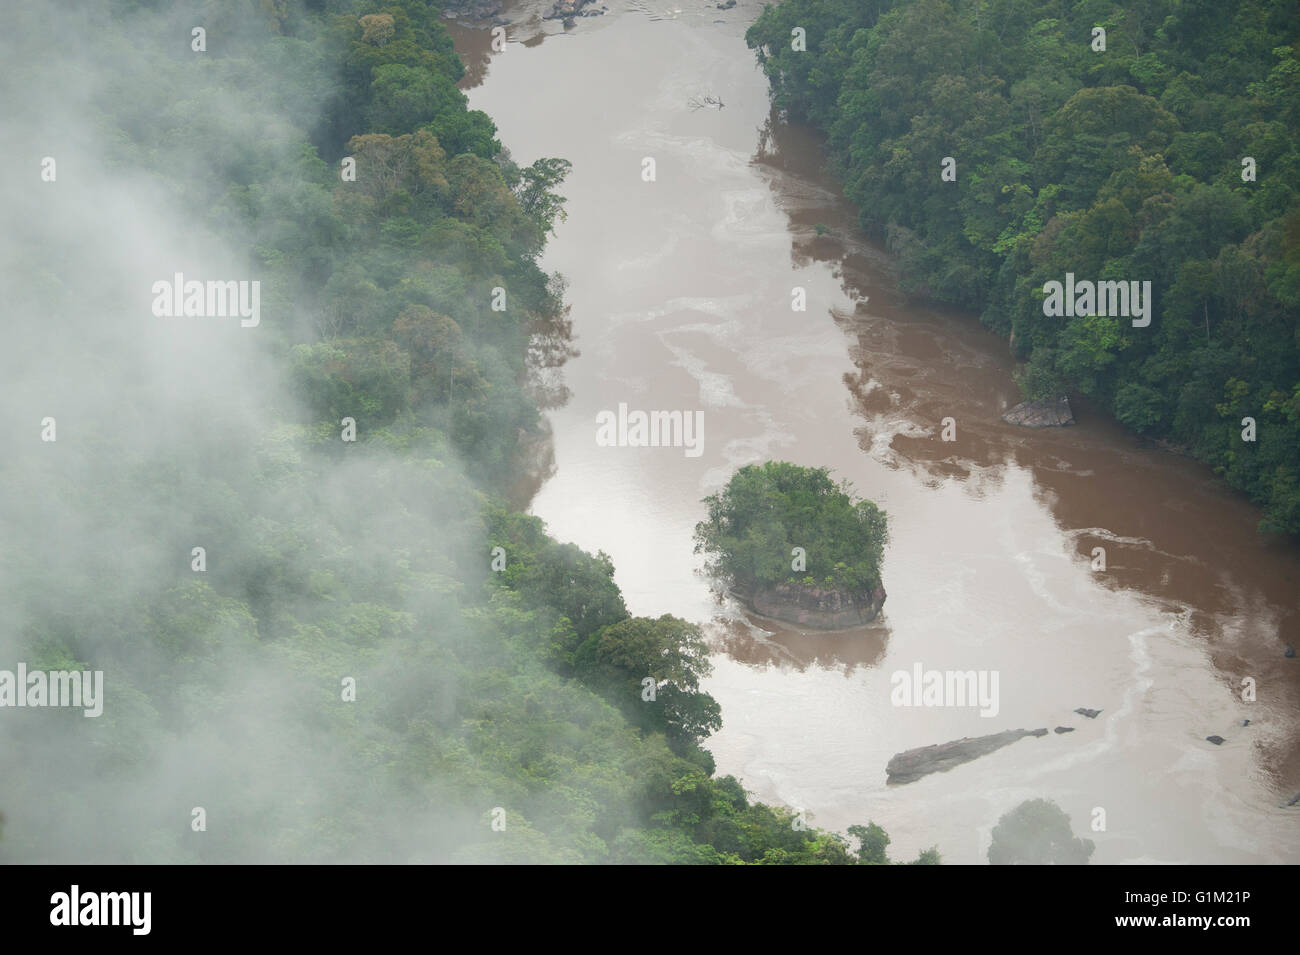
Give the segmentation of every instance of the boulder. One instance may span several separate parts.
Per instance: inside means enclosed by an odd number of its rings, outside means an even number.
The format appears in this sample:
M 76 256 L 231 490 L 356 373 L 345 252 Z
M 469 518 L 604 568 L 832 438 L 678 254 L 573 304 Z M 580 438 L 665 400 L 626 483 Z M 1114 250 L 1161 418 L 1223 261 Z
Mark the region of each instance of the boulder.
M 1058 726 L 1053 730 L 1057 734 L 1062 734 L 1075 731 L 1073 727 L 1062 726 Z
M 1213 735 L 1206 737 L 1206 740 L 1217 746 L 1222 744 L 1226 740 L 1222 737 L 1217 735 Z
M 975 738 L 967 738 L 904 751 L 891 758 L 886 768 L 888 782 L 901 784 L 913 781 L 931 773 L 946 771 L 1015 742 L 1026 736 L 1044 737 L 1048 732 L 1046 727 L 1034 730 L 1017 729 Z
M 1073 424 L 1074 420 L 1068 398 L 1063 396 L 1054 400 L 1049 399 L 1022 402 L 1002 415 L 1002 420 L 1010 424 L 1033 428 L 1067 426 Z
M 1094 720 L 1102 710 L 1098 709 L 1089 709 L 1080 707 L 1073 712 Z

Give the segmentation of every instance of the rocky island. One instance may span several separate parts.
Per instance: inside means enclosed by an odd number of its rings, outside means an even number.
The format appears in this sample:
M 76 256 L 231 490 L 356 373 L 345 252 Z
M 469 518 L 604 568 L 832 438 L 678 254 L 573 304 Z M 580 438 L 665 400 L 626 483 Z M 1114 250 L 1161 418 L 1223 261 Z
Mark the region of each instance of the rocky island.
M 723 490 L 705 499 L 710 515 L 695 528 L 696 552 L 706 554 L 706 571 L 726 591 L 735 596 L 758 615 L 814 629 L 839 630 L 865 625 L 879 616 L 886 596 L 880 573 L 887 528 L 886 515 L 871 501 L 856 499 L 848 482 L 834 483 L 828 469 L 803 467 L 785 462 L 768 462 L 739 469 Z

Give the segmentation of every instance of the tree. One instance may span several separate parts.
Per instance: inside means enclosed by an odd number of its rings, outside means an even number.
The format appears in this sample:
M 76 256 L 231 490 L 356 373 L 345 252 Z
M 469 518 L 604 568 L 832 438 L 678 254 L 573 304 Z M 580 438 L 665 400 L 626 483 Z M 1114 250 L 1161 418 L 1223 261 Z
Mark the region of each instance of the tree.
M 852 836 L 857 839 L 859 843 L 857 854 L 859 864 L 874 865 L 884 865 L 889 864 L 887 849 L 890 839 L 884 829 L 870 821 L 866 827 L 858 825 L 850 826 L 847 831 Z
M 449 185 L 446 175 L 446 153 L 432 130 L 423 129 L 411 134 L 397 136 L 375 133 L 355 136 L 348 142 L 348 149 L 357 162 L 357 182 L 339 186 L 336 191 L 344 198 L 355 192 L 368 197 L 382 210 L 386 201 L 393 197 L 402 197 L 419 202 L 427 196 L 439 202 L 447 196 Z
M 387 423 L 408 405 L 410 382 L 410 356 L 393 341 L 357 338 L 312 345 L 298 345 L 293 348 L 293 375 L 296 385 L 306 397 L 316 418 L 327 420 L 336 425 L 343 417 L 366 418 L 369 424 Z
M 886 865 L 893 864 L 887 855 L 887 848 L 891 840 L 886 831 L 878 825 L 869 821 L 867 826 L 854 825 L 848 828 L 848 834 L 858 840 L 856 860 L 859 865 Z M 905 864 L 912 865 L 941 865 L 941 857 L 936 846 L 922 851 L 914 861 Z
M 1073 837 L 1068 816 L 1054 803 L 1045 799 L 1035 799 L 1024 802 L 1003 816 L 993 830 L 988 856 L 991 865 L 1023 864 L 1038 865 L 1085 865 L 1096 847 L 1092 840 Z
M 362 42 L 382 46 L 394 38 L 395 32 L 394 17 L 388 14 L 371 14 L 360 17 L 359 22 L 363 29 Z
M 454 393 L 454 376 L 458 363 L 458 353 L 463 336 L 459 325 L 448 316 L 439 314 L 422 305 L 409 305 L 402 310 L 392 329 L 393 338 L 411 355 L 411 381 L 419 401 L 436 397 L 450 400 Z
M 436 120 L 439 116 L 451 114 L 463 109 L 465 97 L 455 86 L 444 77 L 425 69 L 394 63 L 388 63 L 374 68 L 367 125 L 376 132 L 399 135 Z
M 534 219 L 546 234 L 553 233 L 555 222 L 566 220 L 567 214 L 564 210 L 565 198 L 555 191 L 564 181 L 573 166 L 568 160 L 552 158 L 537 159 L 531 166 L 519 170 L 520 179 L 515 191 L 524 213 Z
M 699 741 L 721 727 L 720 710 L 712 697 L 699 691 L 699 680 L 713 672 L 706 645 L 699 626 L 666 614 L 656 619 L 634 617 L 606 627 L 586 641 L 574 657 L 575 672 L 605 688 L 634 713 L 658 714 L 672 737 L 684 741 Z M 649 702 L 644 695 L 647 679 L 655 682 L 655 699 Z

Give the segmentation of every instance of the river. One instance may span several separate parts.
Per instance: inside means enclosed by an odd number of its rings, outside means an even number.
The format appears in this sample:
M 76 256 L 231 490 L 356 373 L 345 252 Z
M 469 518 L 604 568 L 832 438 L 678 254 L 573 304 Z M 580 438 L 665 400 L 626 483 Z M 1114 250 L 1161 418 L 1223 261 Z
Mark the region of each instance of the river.
M 540 16 L 549 3 L 507 2 L 506 48 L 493 52 L 489 31 L 451 24 L 472 106 L 489 113 L 518 163 L 553 155 L 571 160 L 567 213 L 541 264 L 566 276 L 577 356 L 563 370 L 572 397 L 549 414 L 555 465 L 530 503 L 555 537 L 610 554 L 631 613 L 676 615 L 704 624 L 715 651 L 706 689 L 721 703 L 725 726 L 707 742 L 721 774 L 735 774 L 757 798 L 802 810 L 813 825 L 840 831 L 871 819 L 891 833 L 890 856 L 903 861 L 936 844 L 946 863 L 983 863 L 998 817 L 1028 798 L 1050 798 L 1069 814 L 1074 833 L 1096 842 L 1092 863 L 1300 863 L 1300 807 L 1285 807 L 1300 788 L 1300 660 L 1283 657 L 1286 643 L 1300 646 L 1300 553 L 1256 534 L 1259 513 L 1195 462 L 1143 444 L 1093 409 L 1076 406 L 1077 427 L 1026 431 L 998 419 L 1018 398 L 1008 346 L 969 316 L 911 301 L 898 290 L 887 253 L 856 231 L 856 214 L 825 170 L 817 136 L 772 116 L 766 83 L 742 37 L 762 6 L 750 0 L 723 12 L 714 3 L 607 0 L 608 13 L 568 28 Z M 737 467 L 771 458 L 829 467 L 890 514 L 884 614 L 871 628 L 835 634 L 808 633 L 754 620 L 710 594 L 691 541 L 704 496 L 720 488 Z M 1000 691 L 996 717 L 963 707 L 894 707 L 889 675 L 920 663 L 927 669 L 997 671 Z M 704 411 L 704 450 L 597 446 L 595 416 L 623 403 L 632 409 Z M 974 762 L 903 785 L 887 785 L 884 766 L 899 750 L 1012 728 L 1073 727 L 1074 732 L 1024 739 Z M 793 288 L 806 290 L 807 311 L 791 310 Z M 1242 678 L 1255 680 L 1256 701 L 1242 700 Z M 655 181 L 642 180 L 643 158 L 655 159 Z M 955 423 L 956 440 L 940 440 L 944 417 Z M 1092 568 L 1095 547 L 1105 548 L 1105 571 Z

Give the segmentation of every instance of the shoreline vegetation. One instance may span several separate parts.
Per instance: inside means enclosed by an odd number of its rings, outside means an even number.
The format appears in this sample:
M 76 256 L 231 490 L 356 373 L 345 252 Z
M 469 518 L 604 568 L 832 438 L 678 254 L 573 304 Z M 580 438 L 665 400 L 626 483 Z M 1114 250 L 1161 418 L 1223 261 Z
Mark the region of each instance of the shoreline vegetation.
M 873 502 L 856 499 L 848 481 L 832 482 L 827 468 L 801 467 L 788 462 L 771 462 L 739 468 L 720 492 L 705 498 L 709 516 L 695 527 L 695 552 L 706 556 L 705 572 L 759 615 L 817 629 L 845 629 L 868 624 L 878 617 L 886 597 L 881 574 L 884 547 L 888 540 L 887 517 Z
M 938 0 L 786 0 L 767 7 L 745 36 L 769 80 L 774 106 L 824 132 L 831 164 L 867 233 L 881 239 L 898 260 L 904 291 L 975 311 L 1023 363 L 1016 379 L 1026 399 L 1054 401 L 1069 393 L 1085 396 L 1146 441 L 1187 450 L 1263 510 L 1260 532 L 1300 536 L 1300 141 L 1300 23 L 1289 1 L 1253 0 L 1231 5 L 1138 0 L 1094 3 L 952 3 Z M 1113 294 L 1141 282 L 1141 313 L 1097 307 L 1089 295 L 1053 307 L 1050 293 L 1074 275 L 1094 277 Z
M 38 337 L 1 361 L 32 391 L 63 388 L 58 455 L 15 438 L 0 591 L 16 657 L 39 669 L 104 671 L 106 703 L 102 720 L 6 720 L 4 746 L 13 764 L 32 768 L 3 780 L 4 862 L 412 862 L 885 864 L 888 835 L 870 822 L 842 836 L 817 829 L 802 812 L 753 801 L 734 777 L 719 777 L 703 741 L 722 723 L 718 704 L 698 687 L 711 664 L 698 626 L 671 616 L 631 617 L 606 557 L 551 539 L 542 523 L 504 504 L 543 429 L 541 380 L 572 354 L 562 280 L 537 267 L 546 236 L 563 214 L 564 159 L 513 164 L 487 114 L 471 109 L 456 84 L 464 72 L 433 3 L 282 0 L 209 11 L 204 52 L 190 48 L 184 11 L 112 1 L 93 11 L 14 10 L 4 48 L 32 90 L 58 90 L 68 74 L 88 83 L 79 125 L 104 137 L 75 169 L 112 196 L 138 182 L 159 204 L 159 243 L 201 238 L 246 260 L 262 291 L 259 325 L 168 358 L 194 400 L 175 403 L 176 382 L 132 361 L 157 325 L 140 325 L 137 290 L 97 261 L 117 261 L 72 231 L 103 237 L 101 203 L 75 201 L 51 215 L 52 189 L 25 199 L 31 231 L 14 270 L 42 278 L 15 297 L 16 333 L 58 319 L 58 348 Z M 94 367 L 105 389 L 75 402 L 76 369 Z M 199 325 L 147 316 L 182 341 Z M 92 529 L 70 546 L 49 531 L 72 523 Z M 228 349 L 238 349 L 218 387 L 204 380 Z M 28 137 L 38 139 L 41 95 L 31 95 Z M 96 169 L 133 170 L 126 184 Z M 148 424 L 121 441 L 123 421 Z

